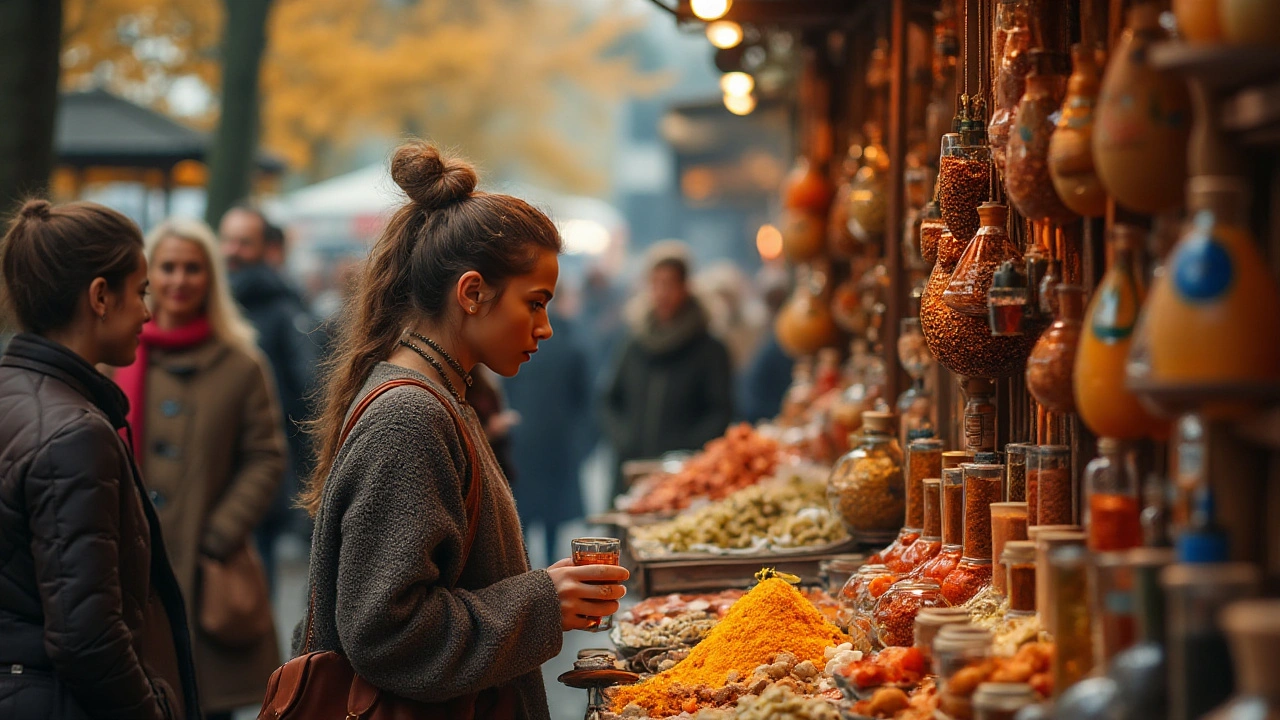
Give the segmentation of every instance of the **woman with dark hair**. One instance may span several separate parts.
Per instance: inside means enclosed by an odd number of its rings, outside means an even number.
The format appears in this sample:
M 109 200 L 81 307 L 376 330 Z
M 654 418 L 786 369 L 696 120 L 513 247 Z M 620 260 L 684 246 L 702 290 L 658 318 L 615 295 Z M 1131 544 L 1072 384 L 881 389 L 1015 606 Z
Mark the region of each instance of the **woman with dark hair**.
M 295 651 L 341 651 L 357 673 L 382 691 L 425 703 L 449 703 L 453 717 L 549 718 L 540 666 L 559 652 L 564 631 L 592 626 L 595 618 L 615 612 L 628 572 L 616 566 L 574 566 L 566 559 L 546 570 L 530 571 L 514 501 L 474 411 L 463 398 L 477 363 L 510 378 L 552 334 L 546 309 L 555 292 L 561 240 L 548 217 L 518 198 L 475 191 L 476 172 L 464 162 L 444 159 L 430 144 L 410 143 L 399 148 L 391 161 L 391 175 L 408 196 L 371 251 L 328 372 L 315 431 L 319 449 L 315 474 L 301 501 L 316 519 L 310 565 L 312 612 L 295 634 Z M 415 383 L 388 389 L 388 381 Z
M 120 214 L 94 203 L 75 203 L 55 208 L 41 199 L 24 204 L 3 240 L 3 272 L 8 310 L 24 332 L 13 339 L 0 360 L 0 613 L 0 715 L 10 720 L 109 718 L 145 720 L 197 719 L 200 712 L 182 595 L 167 559 L 159 525 L 128 446 L 127 402 L 118 387 L 94 366 L 126 366 L 134 361 L 143 325 L 150 317 L 145 300 L 148 285 L 142 238 L 136 226 Z

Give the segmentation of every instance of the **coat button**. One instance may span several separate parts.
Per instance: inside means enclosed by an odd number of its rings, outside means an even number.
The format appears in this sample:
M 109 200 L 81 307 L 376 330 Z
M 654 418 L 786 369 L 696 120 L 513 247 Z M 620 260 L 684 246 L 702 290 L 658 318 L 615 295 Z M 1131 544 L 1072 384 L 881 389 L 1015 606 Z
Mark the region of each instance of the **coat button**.
M 182 410 L 182 404 L 177 400 L 169 399 L 163 401 L 160 408 L 163 415 L 168 418 L 173 418 L 178 416 Z
M 156 490 L 150 490 L 148 494 L 150 499 L 155 507 L 158 509 L 162 508 L 166 503 L 166 498 L 164 494 Z
M 174 460 L 180 458 L 180 449 L 175 445 L 165 441 L 157 441 L 153 447 L 154 451 L 158 457 Z

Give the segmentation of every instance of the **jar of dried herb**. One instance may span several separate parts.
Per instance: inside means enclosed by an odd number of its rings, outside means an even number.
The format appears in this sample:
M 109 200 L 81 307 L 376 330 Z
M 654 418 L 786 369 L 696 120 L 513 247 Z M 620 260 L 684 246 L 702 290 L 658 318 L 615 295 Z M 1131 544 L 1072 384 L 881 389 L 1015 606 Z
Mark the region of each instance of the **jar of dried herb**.
M 892 413 L 868 411 L 863 413 L 863 431 L 858 446 L 842 457 L 833 470 L 828 482 L 827 497 L 832 512 L 841 518 L 851 535 L 861 543 L 888 542 L 894 539 L 904 519 L 905 507 L 905 489 L 903 467 L 903 454 L 896 437 L 896 425 Z

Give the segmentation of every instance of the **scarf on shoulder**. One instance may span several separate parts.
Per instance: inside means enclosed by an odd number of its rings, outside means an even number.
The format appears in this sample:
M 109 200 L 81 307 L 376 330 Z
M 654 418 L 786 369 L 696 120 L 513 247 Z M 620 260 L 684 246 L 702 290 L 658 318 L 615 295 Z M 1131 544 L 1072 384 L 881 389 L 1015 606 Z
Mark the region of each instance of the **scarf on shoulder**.
M 149 366 L 150 350 L 155 347 L 164 350 L 184 350 L 203 344 L 211 337 L 211 329 L 207 317 L 203 316 L 184 326 L 167 330 L 161 329 L 154 320 L 144 325 L 134 363 L 117 371 L 114 378 L 128 400 L 127 422 L 132 429 L 133 451 L 140 466 L 145 457 L 143 444 L 145 440 L 146 382 Z

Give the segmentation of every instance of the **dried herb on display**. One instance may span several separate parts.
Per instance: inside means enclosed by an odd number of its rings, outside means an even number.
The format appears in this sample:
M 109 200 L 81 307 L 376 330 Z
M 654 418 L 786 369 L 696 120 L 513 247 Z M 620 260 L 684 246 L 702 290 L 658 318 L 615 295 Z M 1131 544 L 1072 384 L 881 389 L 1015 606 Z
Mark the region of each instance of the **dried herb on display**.
M 674 715 L 686 710 L 685 698 L 673 692 L 673 686 L 723 688 L 729 683 L 728 677 L 749 678 L 759 666 L 775 664 L 779 653 L 787 653 L 800 662 L 808 661 L 816 665 L 825 664 L 824 649 L 847 642 L 844 633 L 828 623 L 822 615 L 797 589 L 783 579 L 775 577 L 763 581 L 732 606 L 724 618 L 688 656 L 674 667 L 638 684 L 618 689 L 613 698 L 614 712 L 621 712 L 632 702 L 658 716 Z

